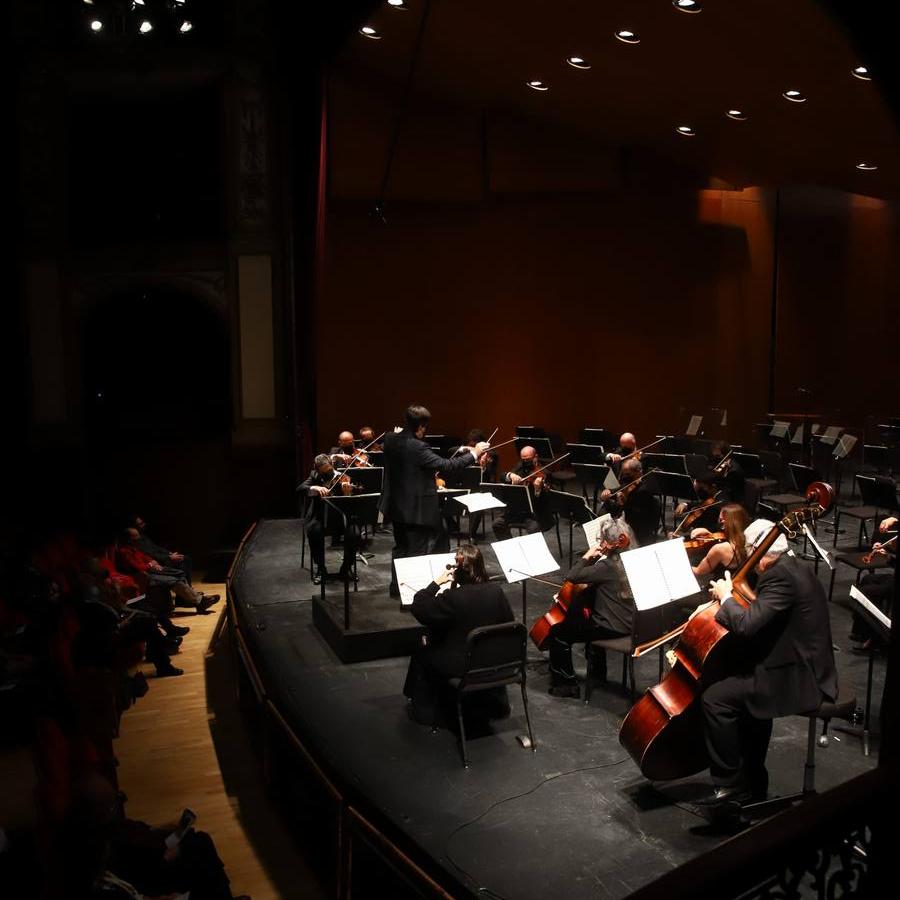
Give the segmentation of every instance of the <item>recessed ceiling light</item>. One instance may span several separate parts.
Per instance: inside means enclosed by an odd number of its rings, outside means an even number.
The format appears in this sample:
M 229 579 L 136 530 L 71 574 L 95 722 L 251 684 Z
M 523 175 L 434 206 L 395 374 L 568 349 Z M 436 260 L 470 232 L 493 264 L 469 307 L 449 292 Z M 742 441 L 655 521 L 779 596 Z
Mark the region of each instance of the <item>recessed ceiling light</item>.
M 691 13 L 699 13 L 702 9 L 702 3 L 698 0 L 673 0 L 673 5 L 680 11 Z
M 193 26 L 192 27 L 192 23 L 188 20 L 184 20 L 179 27 L 179 31 L 182 33 L 187 33 L 191 31 Z
M 800 91 L 793 89 L 783 92 L 783 96 L 788 100 L 792 102 L 802 103 L 806 101 L 806 97 Z
M 591 68 L 590 64 L 584 58 L 577 56 L 567 57 L 566 62 L 573 67 L 580 69 L 589 69 Z
M 687 125 L 681 125 L 676 127 L 676 132 L 683 136 L 695 136 L 696 133 L 692 127 Z
M 359 30 L 362 35 L 370 39 L 377 40 L 381 40 L 381 34 L 374 28 L 367 25 L 363 25 Z
M 857 170 L 868 171 L 874 171 L 878 169 L 877 165 L 870 162 L 862 161 L 856 165 Z
M 527 86 L 534 90 L 541 91 L 546 91 L 549 89 L 549 85 L 545 82 L 541 80 L 530 80 L 526 82 Z
M 100 32 L 103 28 L 103 23 L 100 19 L 95 19 L 90 22 L 90 27 L 93 32 Z
M 148 20 L 144 20 L 140 23 L 139 30 L 141 34 L 146 34 L 153 30 L 153 24 Z
M 406 9 L 408 8 L 403 0 L 388 0 L 388 4 L 393 7 L 399 9 Z
M 744 111 L 737 109 L 730 109 L 726 111 L 726 116 L 736 121 L 744 121 L 747 119 L 747 115 Z
M 631 44 L 636 44 L 640 42 L 640 39 L 636 32 L 626 29 L 622 29 L 615 32 L 615 37 L 623 42 Z
M 869 70 L 866 66 L 857 66 L 852 69 L 851 72 L 855 77 L 861 80 L 870 81 L 871 77 Z

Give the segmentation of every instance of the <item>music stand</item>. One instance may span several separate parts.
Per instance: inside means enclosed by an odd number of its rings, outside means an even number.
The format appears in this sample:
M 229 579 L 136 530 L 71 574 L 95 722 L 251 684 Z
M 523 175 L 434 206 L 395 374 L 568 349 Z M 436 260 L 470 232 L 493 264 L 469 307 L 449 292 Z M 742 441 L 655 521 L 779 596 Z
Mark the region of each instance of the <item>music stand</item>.
M 597 498 L 603 484 L 610 472 L 610 467 L 605 464 L 601 465 L 589 463 L 573 463 L 572 467 L 576 474 L 582 482 L 583 488 L 583 498 L 587 501 L 587 487 L 590 483 L 594 485 L 592 504 L 593 509 L 596 511 Z
M 383 484 L 383 468 L 377 467 L 354 467 L 345 473 L 350 476 L 352 483 L 357 484 L 362 488 L 361 494 L 370 494 L 381 493 Z
M 530 446 L 534 448 L 537 454 L 538 459 L 548 462 L 554 458 L 554 454 L 552 446 L 548 438 L 540 436 L 528 437 L 517 437 L 515 439 L 515 446 L 518 453 L 526 446 Z
M 617 440 L 614 434 L 607 429 L 599 427 L 584 427 L 580 430 L 579 439 L 582 444 L 597 445 L 605 447 L 612 447 L 617 446 Z
M 384 464 L 384 451 L 367 451 L 367 455 L 371 466 L 375 468 L 383 468 Z
M 556 516 L 556 530 L 560 555 L 562 558 L 562 551 L 559 521 L 561 517 L 569 520 L 569 537 L 570 541 L 569 560 L 570 569 L 573 562 L 573 537 L 575 524 L 583 524 L 594 518 L 594 513 L 586 504 L 584 497 L 559 491 L 549 490 L 549 508 Z
M 668 471 L 656 471 L 647 480 L 655 479 L 658 494 L 662 496 L 662 507 L 664 512 L 669 498 L 673 499 L 673 508 L 677 499 L 695 502 L 699 499 L 694 488 L 692 477 L 686 474 Z M 673 513 L 673 527 L 674 525 L 674 511 Z
M 546 438 L 546 432 L 544 428 L 533 426 L 523 426 L 516 426 L 515 431 L 516 437 L 521 438 L 526 438 L 528 442 L 536 438 Z
M 457 488 L 461 488 L 471 491 L 476 491 L 480 489 L 483 471 L 480 466 L 473 465 L 447 473 L 444 477 L 447 487 Z
M 570 455 L 570 463 L 580 463 L 600 465 L 605 465 L 605 454 L 604 447 L 600 445 L 596 445 L 580 443 L 568 443 L 565 448 Z
M 836 496 L 840 497 L 843 469 L 843 462 L 853 450 L 858 440 L 854 435 L 848 434 L 844 434 L 839 439 L 832 452 L 832 458 L 834 462 L 835 478 L 835 488 Z
M 664 453 L 644 453 L 641 458 L 642 466 L 645 471 L 654 468 L 660 471 L 688 473 L 686 458 L 684 454 Z
M 750 453 L 735 452 L 732 454 L 735 461 L 739 463 L 746 477 L 761 479 L 765 477 L 763 472 L 759 455 Z
M 330 496 L 323 498 L 324 502 L 344 518 L 345 538 L 351 526 L 373 526 L 377 523 L 379 502 L 381 497 L 380 493 Z M 349 573 L 345 570 L 343 579 L 344 585 L 344 630 L 350 630 L 350 610 Z M 325 590 L 325 578 L 321 583 L 321 595 L 324 602 Z M 357 591 L 357 582 L 354 576 L 354 592 Z M 355 576 L 355 558 L 353 565 Z
M 503 483 L 482 483 L 481 490 L 489 492 L 495 497 L 506 505 L 506 511 L 507 517 L 534 517 L 534 513 L 531 495 L 527 485 L 515 485 Z

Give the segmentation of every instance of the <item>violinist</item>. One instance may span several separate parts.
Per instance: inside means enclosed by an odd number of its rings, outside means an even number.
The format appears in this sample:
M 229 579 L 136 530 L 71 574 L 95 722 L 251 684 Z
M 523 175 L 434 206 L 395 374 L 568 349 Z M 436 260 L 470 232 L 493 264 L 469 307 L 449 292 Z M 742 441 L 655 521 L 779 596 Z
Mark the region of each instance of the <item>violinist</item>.
M 687 517 L 689 513 L 697 512 L 696 516 L 690 516 L 690 529 L 704 529 L 708 532 L 715 531 L 718 523 L 720 505 L 713 505 L 718 498 L 715 484 L 716 478 L 715 474 L 710 471 L 695 477 L 693 481 L 693 487 L 698 499 L 692 502 L 683 502 L 678 504 L 674 511 L 676 518 Z M 679 533 L 671 536 L 679 536 L 689 531 L 685 526 Z
M 533 479 L 529 477 L 541 466 L 535 448 L 529 445 L 521 449 L 519 463 L 514 470 L 506 473 L 503 478 L 504 483 L 516 485 L 527 483 L 532 494 L 532 504 L 535 515 L 503 515 L 494 520 L 493 529 L 496 540 L 505 540 L 511 537 L 510 526 L 525 526 L 527 533 L 534 533 L 547 530 L 553 526 L 555 522 L 549 507 L 549 493 L 541 473 Z
M 377 441 L 372 426 L 365 425 L 359 429 L 359 442 L 365 447 L 373 453 L 381 452 L 383 449 L 383 444 Z
M 359 529 L 355 525 L 345 530 L 343 518 L 335 509 L 328 507 L 324 499 L 331 494 L 343 493 L 349 488 L 352 492 L 353 486 L 348 482 L 344 485 L 339 484 L 339 474 L 334 468 L 330 454 L 318 454 L 314 461 L 314 466 L 308 477 L 296 487 L 297 493 L 308 501 L 305 517 L 307 538 L 314 567 L 313 583 L 317 585 L 328 578 L 325 556 L 325 536 L 327 531 L 335 539 L 343 535 L 344 554 L 339 574 L 342 579 L 351 573 L 359 537 Z
M 600 527 L 597 544 L 589 549 L 566 576 L 566 581 L 589 585 L 571 601 L 564 620 L 552 626 L 548 634 L 551 680 L 549 692 L 552 696 L 578 698 L 581 691 L 572 664 L 572 644 L 631 635 L 634 610 L 634 600 L 619 555 L 621 551 L 635 546 L 634 534 L 626 522 L 620 518 L 605 520 Z M 596 654 L 592 668 L 605 681 L 606 664 L 605 653 Z
M 488 450 L 479 457 L 478 464 L 482 471 L 481 482 L 495 483 L 497 476 L 498 456 L 496 452 Z M 449 455 L 451 459 L 466 450 L 474 451 L 478 443 L 486 440 L 486 436 L 483 430 L 475 428 L 469 431 L 465 444 L 450 448 Z M 484 516 L 484 512 L 476 512 L 469 515 L 469 540 L 473 542 L 476 540 L 475 536 Z M 444 515 L 445 521 L 452 521 L 458 525 L 457 516 L 452 515 L 453 506 L 459 506 L 446 504 L 444 508 Z
M 342 431 L 338 437 L 338 444 L 332 447 L 329 451 L 329 455 L 334 463 L 340 466 L 346 466 L 351 462 L 356 454 L 356 447 L 353 433 L 349 431 Z
M 468 634 L 474 628 L 514 621 L 514 617 L 502 586 L 489 582 L 482 554 L 474 545 L 463 543 L 456 549 L 455 566 L 442 573 L 428 586 L 415 594 L 411 610 L 416 619 L 428 628 L 427 644 L 412 654 L 403 690 L 410 702 L 409 713 L 411 718 L 423 724 L 435 724 L 438 719 L 439 687 L 446 679 L 460 676 L 465 672 Z M 505 687 L 501 687 L 494 697 L 499 715 L 508 714 L 509 708 Z M 448 583 L 451 589 L 441 591 L 442 586 Z
M 624 518 L 634 533 L 639 547 L 653 543 L 657 540 L 661 516 L 661 507 L 658 499 L 649 489 L 643 479 L 643 469 L 640 461 L 633 457 L 622 463 L 619 477 L 621 486 L 619 490 L 615 492 L 605 489 L 600 496 L 604 511 L 616 517 L 624 514 Z
M 749 524 L 749 517 L 745 509 L 739 504 L 732 503 L 719 507 L 718 524 L 718 531 L 726 536 L 724 540 L 713 545 L 699 563 L 691 569 L 697 578 L 716 578 L 723 577 L 725 571 L 734 573 L 743 565 L 748 556 L 745 535 L 745 531 Z M 691 539 L 701 538 L 711 533 L 705 528 L 696 528 L 691 533 Z
M 635 435 L 629 432 L 626 432 L 620 435 L 619 445 L 615 450 L 606 454 L 606 461 L 613 466 L 618 466 L 624 458 L 634 453 L 637 449 L 637 443 Z
M 697 804 L 714 823 L 731 824 L 739 818 L 741 804 L 766 798 L 768 782 L 765 760 L 775 717 L 814 712 L 824 700 L 835 701 L 838 689 L 826 593 L 811 566 L 787 554 L 787 539 L 781 533 L 755 567 L 760 576 L 754 601 L 745 606 L 732 597 L 730 574 L 712 585 L 713 603 L 719 605 L 714 620 L 733 634 L 734 673 L 706 687 L 701 699 L 713 792 Z M 745 534 L 751 552 L 769 535 L 774 524 L 762 519 L 752 522 Z

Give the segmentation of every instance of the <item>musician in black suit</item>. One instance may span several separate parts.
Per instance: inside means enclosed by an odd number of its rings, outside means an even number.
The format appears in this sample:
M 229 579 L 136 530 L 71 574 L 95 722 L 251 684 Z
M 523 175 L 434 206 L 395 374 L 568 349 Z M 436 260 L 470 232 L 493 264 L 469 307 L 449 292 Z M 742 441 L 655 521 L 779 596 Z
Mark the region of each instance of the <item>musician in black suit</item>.
M 340 495 L 342 491 L 339 485 L 332 487 L 337 476 L 329 454 L 318 454 L 314 461 L 314 466 L 308 477 L 296 487 L 296 492 L 308 502 L 304 511 L 306 522 L 306 534 L 314 567 L 313 584 L 320 584 L 328 575 L 325 558 L 325 534 L 331 534 L 333 538 L 344 537 L 344 554 L 339 576 L 343 578 L 351 572 L 359 540 L 359 528 L 355 525 L 345 528 L 342 516 L 337 510 L 327 505 L 324 498 L 332 494 Z M 352 470 L 347 474 L 352 477 Z
M 461 544 L 456 551 L 456 567 L 442 574 L 432 583 L 415 594 L 411 610 L 416 619 L 428 628 L 427 643 L 412 656 L 403 690 L 410 701 L 410 716 L 423 724 L 433 724 L 436 719 L 441 684 L 449 678 L 461 676 L 465 669 L 467 636 L 474 628 L 514 621 L 507 597 L 500 585 L 489 583 L 482 554 L 473 544 Z M 501 710 L 509 710 L 504 687 L 497 696 Z M 441 586 L 449 582 L 451 589 L 438 593 Z
M 550 628 L 548 635 L 551 679 L 550 694 L 559 697 L 580 697 L 580 691 L 572 661 L 572 644 L 631 635 L 633 625 L 634 599 L 618 553 L 636 545 L 634 535 L 622 517 L 603 521 L 598 532 L 598 543 L 587 551 L 566 576 L 565 581 L 589 585 L 571 601 L 564 619 Z M 604 681 L 606 669 L 605 651 L 595 651 L 593 671 Z
M 617 468 L 621 462 L 636 451 L 637 447 L 636 437 L 633 433 L 625 432 L 620 436 L 619 445 L 616 449 L 605 454 L 606 462 Z
M 746 492 L 746 476 L 741 466 L 733 457 L 730 445 L 726 441 L 718 440 L 713 443 L 710 452 L 710 465 L 716 476 L 716 486 L 719 492 L 719 498 L 731 503 L 739 503 L 745 506 Z
M 392 522 L 394 536 L 393 559 L 449 550 L 449 541 L 441 515 L 435 479 L 436 473 L 448 473 L 476 463 L 489 446 L 486 442 L 480 442 L 449 460 L 434 453 L 423 440 L 431 415 L 425 407 L 413 405 L 405 411 L 406 426 L 399 432 L 386 435 L 384 446 L 384 480 L 380 508 L 386 521 Z M 400 596 L 393 565 L 390 596 Z
M 714 792 L 701 805 L 712 817 L 735 816 L 743 802 L 765 798 L 768 782 L 765 760 L 772 729 L 772 722 L 775 717 L 814 712 L 824 700 L 834 701 L 839 694 L 826 595 L 811 566 L 787 554 L 787 539 L 781 534 L 756 566 L 760 574 L 755 601 L 744 607 L 731 596 L 731 576 L 713 583 L 713 592 L 720 605 L 715 620 L 732 633 L 737 672 L 708 686 L 701 698 Z M 746 532 L 748 546 L 758 546 L 774 525 L 761 519 L 751 523 Z
M 676 519 L 682 519 L 692 512 L 697 511 L 697 517 L 690 522 L 689 528 L 685 528 L 682 534 L 688 533 L 693 536 L 693 531 L 701 528 L 711 533 L 716 532 L 718 528 L 721 503 L 716 490 L 716 474 L 711 471 L 698 474 L 693 480 L 693 486 L 698 499 L 690 502 L 685 501 L 679 504 L 674 511 Z
M 600 495 L 603 502 L 603 511 L 610 513 L 614 518 L 622 514 L 634 533 L 639 547 L 654 543 L 658 538 L 661 515 L 661 508 L 659 500 L 650 490 L 646 482 L 642 481 L 634 488 L 615 492 L 605 489 Z M 621 487 L 625 488 L 642 477 L 643 471 L 641 462 L 634 458 L 622 462 L 619 478 Z
M 505 513 L 496 519 L 493 524 L 493 530 L 496 540 L 505 540 L 511 537 L 510 525 L 523 525 L 529 534 L 546 531 L 555 525 L 555 521 L 549 507 L 549 488 L 543 476 L 546 472 L 538 476 L 542 481 L 535 483 L 534 479 L 528 484 L 534 515 L 522 514 L 512 515 Z M 520 460 L 516 468 L 504 475 L 502 482 L 515 485 L 523 483 L 532 473 L 540 467 L 540 461 L 533 446 L 523 446 L 520 452 Z

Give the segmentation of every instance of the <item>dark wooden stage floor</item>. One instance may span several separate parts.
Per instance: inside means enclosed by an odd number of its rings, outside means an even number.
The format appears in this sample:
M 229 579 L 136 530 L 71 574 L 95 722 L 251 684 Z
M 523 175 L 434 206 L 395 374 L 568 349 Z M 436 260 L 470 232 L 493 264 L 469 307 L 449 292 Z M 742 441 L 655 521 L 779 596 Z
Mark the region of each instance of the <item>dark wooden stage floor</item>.
M 534 648 L 528 687 L 538 752 L 523 749 L 515 738 L 526 731 L 520 696 L 511 691 L 512 715 L 469 741 L 470 769 L 462 768 L 455 735 L 446 729 L 436 733 L 409 720 L 401 689 L 408 660 L 397 658 L 342 665 L 312 624 L 310 575 L 300 567 L 301 526 L 297 520 L 261 521 L 249 540 L 233 580 L 233 597 L 245 625 L 250 652 L 271 697 L 316 755 L 414 843 L 462 883 L 505 897 L 543 898 L 553 894 L 570 898 L 622 897 L 684 861 L 713 848 L 723 837 L 710 834 L 690 803 L 708 787 L 705 776 L 654 787 L 648 784 L 617 742 L 617 730 L 631 703 L 617 682 L 620 657 L 610 657 L 610 685 L 595 688 L 590 704 L 549 697 L 547 664 Z M 792 793 L 802 786 L 807 721 L 794 717 L 776 721 L 769 761 L 772 793 Z M 854 687 L 863 703 L 867 659 L 849 653 L 848 569 L 841 567 L 831 609 L 841 682 Z M 875 756 L 864 758 L 858 737 L 839 733 L 817 755 L 817 786 L 823 790 L 875 766 Z M 361 590 L 387 589 L 391 535 L 376 534 L 369 566 L 360 565 Z M 552 589 L 533 583 L 528 590 L 528 624 L 546 609 Z M 653 653 L 636 663 L 638 691 L 656 682 L 657 657 Z M 884 658 L 876 659 L 876 714 L 883 682 Z M 521 610 L 519 588 L 508 589 L 513 611 Z M 338 569 L 338 550 L 329 550 L 330 567 Z M 584 657 L 576 646 L 576 668 L 584 672 Z M 486 558 L 496 572 L 496 560 L 486 547 Z M 576 551 L 585 540 L 578 530 Z M 819 567 L 827 588 L 827 568 Z

